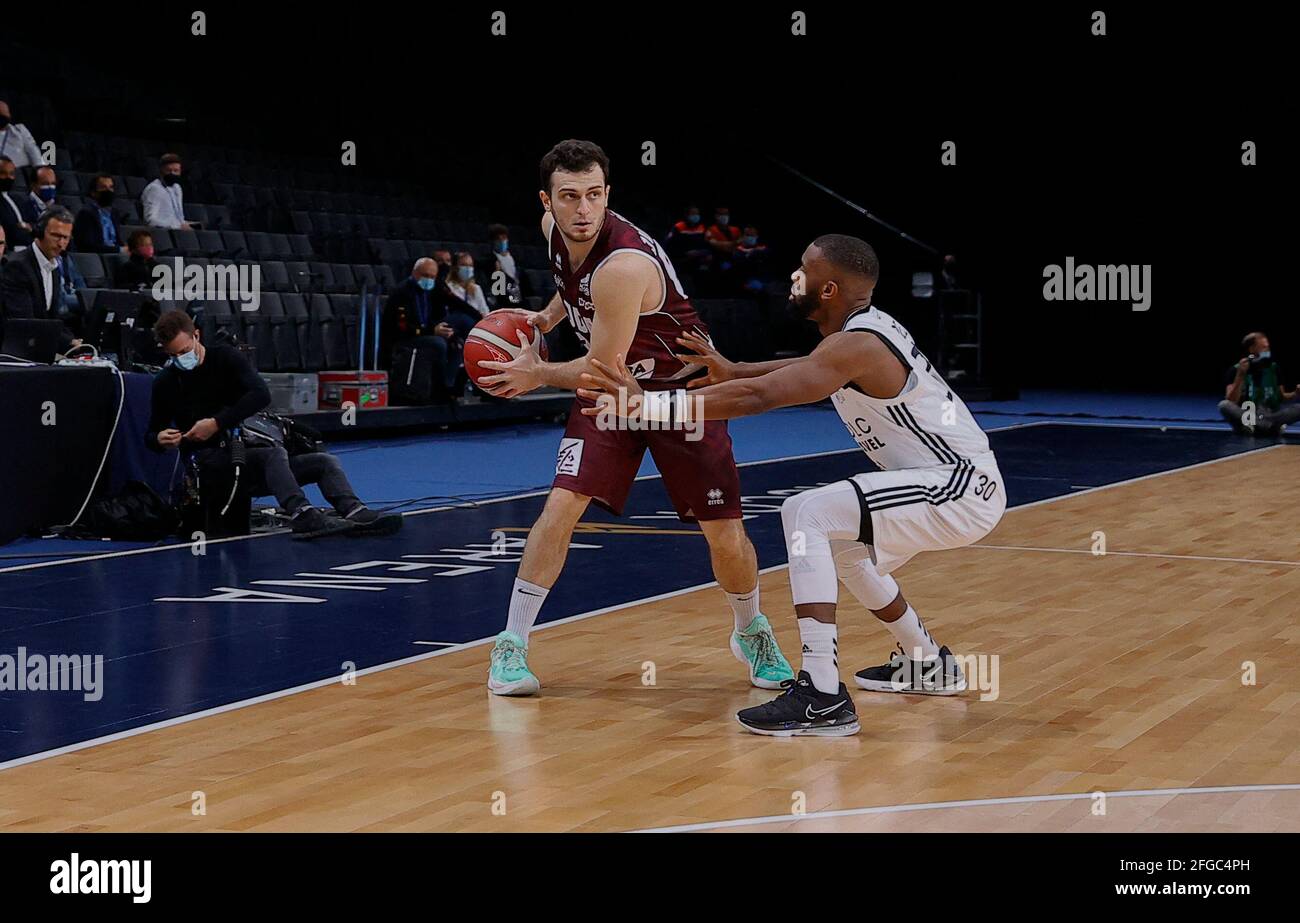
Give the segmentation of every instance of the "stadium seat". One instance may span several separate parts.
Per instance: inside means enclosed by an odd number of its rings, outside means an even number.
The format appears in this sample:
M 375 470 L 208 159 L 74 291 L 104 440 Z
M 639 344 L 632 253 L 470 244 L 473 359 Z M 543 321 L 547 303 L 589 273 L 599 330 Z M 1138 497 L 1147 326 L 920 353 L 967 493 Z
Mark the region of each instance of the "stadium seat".
M 93 253 L 73 253 L 70 254 L 77 269 L 85 279 L 87 287 L 100 288 L 106 287 L 108 279 L 104 266 L 99 254 Z

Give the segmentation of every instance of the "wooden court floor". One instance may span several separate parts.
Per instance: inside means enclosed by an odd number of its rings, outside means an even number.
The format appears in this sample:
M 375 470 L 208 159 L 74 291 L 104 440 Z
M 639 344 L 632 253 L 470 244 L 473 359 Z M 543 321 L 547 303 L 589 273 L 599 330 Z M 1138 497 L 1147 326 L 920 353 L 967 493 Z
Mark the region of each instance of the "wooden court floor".
M 748 735 L 733 720 L 734 711 L 772 695 L 749 687 L 725 645 L 731 617 L 718 588 L 703 590 L 541 630 L 534 635 L 530 662 L 545 684 L 538 699 L 502 700 L 485 692 L 486 647 L 478 646 L 361 677 L 355 686 L 332 685 L 0 772 L 0 829 L 11 831 L 608 831 L 671 827 L 726 830 L 982 830 L 1161 831 L 1300 830 L 1300 497 L 1300 447 L 1280 447 L 1011 511 L 980 547 L 918 556 L 896 576 L 934 634 L 959 653 L 998 657 L 997 696 L 983 701 L 976 690 L 952 699 L 855 694 L 863 731 L 853 738 L 777 740 Z M 841 609 L 840 652 L 844 673 L 886 659 L 893 641 L 866 613 Z M 764 605 L 788 654 L 798 650 L 786 575 L 779 569 L 762 577 Z M 1105 532 L 1107 555 L 1092 554 L 1096 532 Z M 205 814 L 192 811 L 196 791 L 204 794 Z M 1291 789 L 1249 791 L 1242 786 L 1292 785 Z M 1254 664 L 1254 684 L 1243 684 L 1244 664 Z M 642 684 L 650 662 L 656 684 Z

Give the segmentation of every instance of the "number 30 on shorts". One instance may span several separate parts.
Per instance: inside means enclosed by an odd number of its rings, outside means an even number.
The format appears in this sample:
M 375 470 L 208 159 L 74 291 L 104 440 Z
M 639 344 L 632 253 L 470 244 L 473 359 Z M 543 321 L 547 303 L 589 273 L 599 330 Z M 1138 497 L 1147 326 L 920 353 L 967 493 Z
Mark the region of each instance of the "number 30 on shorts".
M 987 501 L 994 495 L 998 484 L 982 472 L 978 475 L 978 483 L 974 489 L 974 493 Z

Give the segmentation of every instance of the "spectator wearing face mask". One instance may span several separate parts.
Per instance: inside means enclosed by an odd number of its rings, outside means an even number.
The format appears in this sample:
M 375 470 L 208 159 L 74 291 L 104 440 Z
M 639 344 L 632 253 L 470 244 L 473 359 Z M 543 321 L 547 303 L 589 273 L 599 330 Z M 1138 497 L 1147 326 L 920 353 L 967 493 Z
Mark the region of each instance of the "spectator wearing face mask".
M 29 186 L 29 196 L 33 209 L 38 216 L 54 203 L 57 195 L 57 177 L 53 167 L 43 166 L 34 170 Z
M 183 202 L 183 190 L 181 185 L 182 161 L 178 154 L 166 153 L 160 159 L 160 177 L 147 185 L 141 195 L 144 222 L 149 226 L 170 229 L 191 229 L 190 224 L 184 219 Z
M 7 157 L 0 156 L 0 225 L 4 228 L 11 250 L 18 251 L 24 249 L 32 243 L 33 230 L 39 216 L 33 208 L 29 197 L 15 190 L 17 171 L 15 163 Z
M 425 357 L 432 357 L 434 380 L 440 383 L 446 394 L 451 394 L 463 363 L 461 350 L 463 339 L 451 322 L 451 310 L 456 301 L 438 277 L 438 263 L 429 258 L 422 258 L 414 264 L 410 277 L 390 294 L 385 305 L 380 334 L 380 351 L 385 368 L 391 368 L 394 349 L 400 345 L 412 345 L 423 349 Z
M 494 264 L 493 273 L 502 272 L 505 282 L 505 294 L 493 296 L 493 303 L 496 308 L 516 307 L 522 303 L 523 295 L 519 272 L 514 255 L 510 252 L 508 227 L 495 223 L 489 227 L 489 236 L 492 247 Z M 497 289 L 495 276 L 493 282 L 493 290 Z
M 137 229 L 131 233 L 127 240 L 129 258 L 115 267 L 113 281 L 114 288 L 136 291 L 141 288 L 150 289 L 154 282 L 154 268 L 156 264 L 153 238 L 147 230 Z
M 74 246 L 76 251 L 86 253 L 109 253 L 128 252 L 119 216 L 112 208 L 115 196 L 115 183 L 111 174 L 101 173 L 93 180 L 90 198 L 94 204 L 85 206 L 78 214 L 74 226 Z
M 438 280 L 445 283 L 451 274 L 453 263 L 453 257 L 450 250 L 442 249 L 434 250 L 432 258 L 436 264 L 437 276 Z
M 0 155 L 8 158 L 17 168 L 29 168 L 44 164 L 44 159 L 31 133 L 24 125 L 13 122 L 8 103 L 0 99 Z
M 742 236 L 737 241 L 733 257 L 743 290 L 757 294 L 762 292 L 771 278 L 769 256 L 767 244 L 761 241 L 757 226 L 745 226 Z
M 699 207 L 694 205 L 688 205 L 684 219 L 677 221 L 667 236 L 665 243 L 669 254 L 675 265 L 688 272 L 695 272 L 704 269 L 712 261 L 712 253 L 708 245 Z
M 1269 338 L 1263 332 L 1252 332 L 1242 339 L 1242 349 L 1248 354 L 1229 370 L 1225 399 L 1219 406 L 1220 412 L 1237 433 L 1263 436 L 1280 435 L 1288 425 L 1300 421 L 1300 403 L 1296 402 L 1297 390 L 1285 390 L 1280 366 L 1273 360 Z M 1252 405 L 1253 414 L 1247 414 L 1246 404 Z
M 475 267 L 472 255 L 466 252 L 459 252 L 456 257 L 454 272 L 447 280 L 447 286 L 451 294 L 473 309 L 481 317 L 487 314 L 489 310 L 482 287 L 475 281 Z
M 714 222 L 706 230 L 706 239 L 709 245 L 719 257 L 729 257 L 734 251 L 736 244 L 741 236 L 740 229 L 731 224 L 729 208 L 725 206 L 720 206 L 715 209 Z

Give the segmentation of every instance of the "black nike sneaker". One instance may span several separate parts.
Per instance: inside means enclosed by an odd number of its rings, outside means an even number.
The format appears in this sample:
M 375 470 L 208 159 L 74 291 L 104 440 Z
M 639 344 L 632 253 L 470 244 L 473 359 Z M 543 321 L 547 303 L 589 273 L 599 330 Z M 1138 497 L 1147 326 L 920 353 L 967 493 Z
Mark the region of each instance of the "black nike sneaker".
M 767 703 L 739 711 L 736 718 L 746 729 L 755 734 L 778 737 L 805 736 L 842 737 L 858 733 L 860 726 L 853 703 L 844 684 L 841 683 L 836 694 L 825 694 L 816 689 L 806 671 L 800 671 L 796 679 L 783 681 L 784 694 Z
M 328 516 L 319 509 L 310 506 L 302 509 L 291 519 L 292 540 L 306 540 L 346 533 L 357 527 L 351 522 L 338 516 Z
M 352 536 L 384 536 L 393 534 L 400 531 L 404 523 L 403 517 L 400 513 L 390 512 L 378 512 L 365 507 L 360 507 L 344 518 L 355 525 L 348 534 Z
M 967 690 L 967 683 L 960 665 L 948 647 L 942 646 L 937 657 L 924 660 L 914 660 L 906 656 L 901 647 L 897 647 L 888 663 L 864 669 L 855 673 L 855 682 L 861 688 L 868 691 L 936 695 L 954 695 Z

